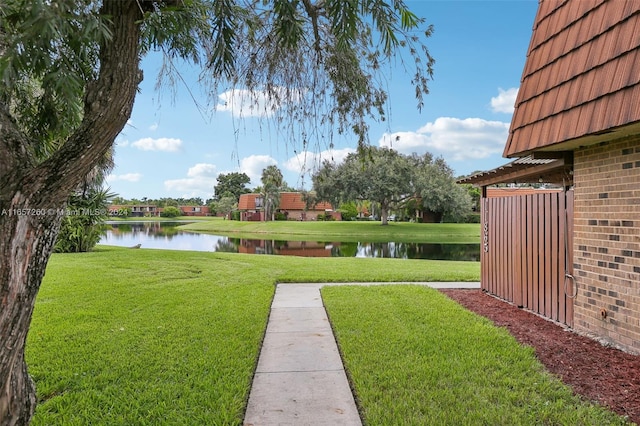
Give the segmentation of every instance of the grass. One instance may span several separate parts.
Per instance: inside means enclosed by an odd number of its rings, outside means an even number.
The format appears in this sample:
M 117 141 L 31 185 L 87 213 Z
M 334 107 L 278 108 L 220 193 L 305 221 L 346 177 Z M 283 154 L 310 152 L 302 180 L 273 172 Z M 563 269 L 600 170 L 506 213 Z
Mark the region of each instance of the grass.
M 342 258 L 320 259 L 279 256 L 256 256 L 235 254 L 99 247 L 95 252 L 79 254 L 54 254 L 51 258 L 37 301 L 27 345 L 27 363 L 36 383 L 39 403 L 32 425 L 142 425 L 241 424 L 276 282 L 335 281 L 459 281 L 479 280 L 479 263 L 414 260 Z
M 571 389 L 549 374 L 537 360 L 532 349 L 519 345 L 506 330 L 494 327 L 489 321 L 468 311 L 435 290 L 418 286 L 351 287 L 324 287 L 322 293 L 365 424 L 370 425 L 411 425 L 426 424 L 449 425 L 609 425 L 627 424 L 624 419 L 599 406 L 593 405 L 572 394 Z
M 345 258 L 307 258 L 101 247 L 93 253 L 52 255 L 37 301 L 27 346 L 27 361 L 38 390 L 38 405 L 32 425 L 190 425 L 194 424 L 241 425 L 276 282 L 415 281 L 467 281 L 480 279 L 478 262 Z M 466 311 L 434 290 L 404 286 L 324 288 L 323 294 L 364 417 L 368 425 L 409 424 L 623 424 L 620 418 L 571 396 L 570 390 L 545 373 L 530 349 L 523 348 L 505 331 Z
M 221 235 L 232 235 L 247 238 L 263 238 L 265 234 L 269 234 L 272 239 L 293 240 L 312 240 L 353 242 L 357 241 L 376 242 L 386 242 L 390 241 L 403 242 L 442 243 L 478 243 L 480 239 L 480 224 L 426 224 L 403 222 L 391 222 L 386 226 L 381 226 L 380 222 L 372 221 L 350 221 L 320 222 L 306 221 L 302 222 L 292 221 L 248 222 L 221 220 L 211 220 L 181 226 L 180 229 L 188 231 L 210 233 Z

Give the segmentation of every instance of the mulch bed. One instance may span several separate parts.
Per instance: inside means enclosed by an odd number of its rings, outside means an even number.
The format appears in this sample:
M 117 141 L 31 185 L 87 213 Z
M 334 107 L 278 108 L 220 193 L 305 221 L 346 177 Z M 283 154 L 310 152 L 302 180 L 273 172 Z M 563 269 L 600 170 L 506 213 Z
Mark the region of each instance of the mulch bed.
M 506 327 L 513 336 L 521 343 L 533 347 L 539 360 L 544 364 L 549 371 L 559 377 L 563 382 L 572 387 L 575 393 L 608 407 L 615 412 L 628 418 L 633 422 L 640 424 L 640 356 L 629 354 L 611 347 L 606 347 L 596 341 L 568 330 L 557 324 L 491 296 L 480 290 L 442 290 L 442 292 L 468 309 L 491 320 L 499 327 Z

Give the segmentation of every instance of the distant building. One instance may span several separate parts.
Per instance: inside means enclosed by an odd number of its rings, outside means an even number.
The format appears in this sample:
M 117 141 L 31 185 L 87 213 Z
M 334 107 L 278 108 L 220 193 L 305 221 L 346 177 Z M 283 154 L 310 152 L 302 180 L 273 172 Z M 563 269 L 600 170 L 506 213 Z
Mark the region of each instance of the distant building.
M 111 205 L 108 207 L 109 215 L 116 217 L 120 216 L 121 217 L 125 216 L 124 211 L 130 211 L 129 217 L 159 217 L 162 210 L 155 205 L 143 204 L 138 204 L 136 205 Z
M 329 215 L 337 220 L 341 220 L 341 214 L 335 210 L 331 204 L 326 202 L 320 202 L 313 206 L 307 209 L 302 193 L 298 192 L 282 192 L 280 195 L 280 201 L 277 212 L 284 214 L 288 220 L 305 221 L 312 221 L 317 220 L 319 215 Z M 238 205 L 241 221 L 260 221 L 264 220 L 264 199 L 261 194 L 253 193 L 241 194 Z
M 211 214 L 210 210 L 208 206 L 179 206 L 183 216 L 210 216 Z

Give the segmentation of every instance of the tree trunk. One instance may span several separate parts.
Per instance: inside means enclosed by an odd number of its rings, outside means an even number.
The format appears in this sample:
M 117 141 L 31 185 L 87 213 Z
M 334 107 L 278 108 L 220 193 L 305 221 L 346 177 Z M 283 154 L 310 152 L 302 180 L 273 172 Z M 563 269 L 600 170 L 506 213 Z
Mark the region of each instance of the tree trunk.
M 388 208 L 386 204 L 382 203 L 381 206 L 381 225 L 388 225 Z
M 24 348 L 36 297 L 58 230 L 61 216 L 59 214 L 64 205 L 59 206 L 59 210 L 54 208 L 39 210 L 31 210 L 29 200 L 19 193 L 12 198 L 11 207 L 0 210 L 1 217 L 0 224 L 0 296 L 2 309 L 0 311 L 0 336 L 2 336 L 0 348 L 0 425 L 19 425 L 28 424 L 35 408 L 35 387 L 27 372 L 27 368 L 24 357 Z
M 84 114 L 82 123 L 60 148 L 41 164 L 37 162 L 28 148 L 38 143 L 27 139 L 16 125 L 6 105 L 0 104 L 0 234 L 0 426 L 28 424 L 34 412 L 36 400 L 34 384 L 28 374 L 24 356 L 24 349 L 36 298 L 59 228 L 67 198 L 101 160 L 130 117 L 137 88 L 142 76 L 139 70 L 139 27 L 142 16 L 139 3 L 134 0 L 103 0 L 100 13 L 111 21 L 112 36 L 100 49 L 100 71 L 98 79 L 85 85 Z

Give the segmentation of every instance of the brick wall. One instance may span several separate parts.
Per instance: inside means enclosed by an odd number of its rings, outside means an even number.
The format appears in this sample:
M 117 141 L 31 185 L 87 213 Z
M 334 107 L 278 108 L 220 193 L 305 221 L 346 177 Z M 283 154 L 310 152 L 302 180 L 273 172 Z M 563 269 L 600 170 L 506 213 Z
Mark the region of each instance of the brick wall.
M 631 137 L 592 147 L 576 150 L 574 160 L 575 207 L 574 226 L 574 275 L 579 288 L 579 293 L 575 300 L 574 325 L 576 330 L 595 335 L 606 341 L 616 344 L 636 353 L 640 353 L 640 137 Z

